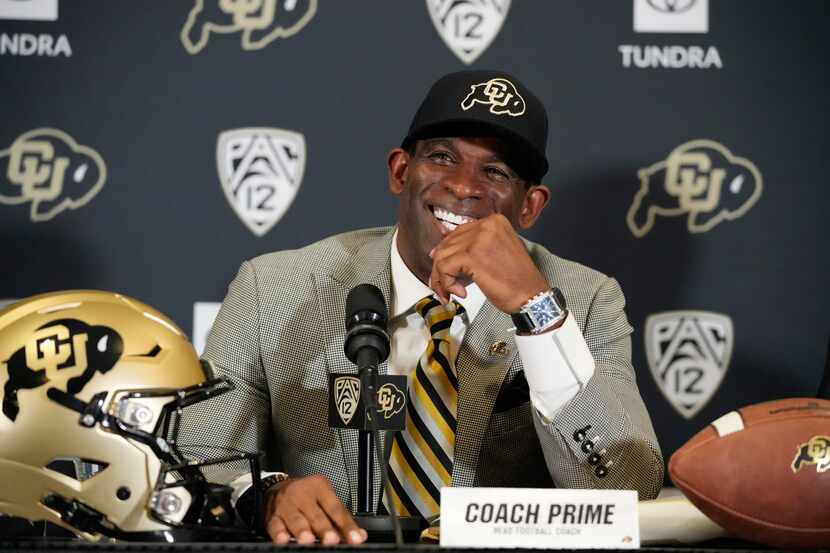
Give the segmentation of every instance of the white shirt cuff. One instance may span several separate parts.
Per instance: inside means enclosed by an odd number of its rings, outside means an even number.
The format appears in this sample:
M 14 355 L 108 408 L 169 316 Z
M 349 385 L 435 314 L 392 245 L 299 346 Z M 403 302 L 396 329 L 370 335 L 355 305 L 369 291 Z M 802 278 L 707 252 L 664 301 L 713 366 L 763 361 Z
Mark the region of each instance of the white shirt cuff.
M 231 499 L 231 504 L 235 507 L 238 500 L 252 485 L 252 476 L 250 472 L 248 472 L 232 480 L 228 485 L 232 488 Z M 261 478 L 276 474 L 282 474 L 277 472 L 271 472 L 261 471 Z
M 542 416 L 549 421 L 554 418 L 557 412 L 584 387 L 593 375 L 596 364 L 574 317 L 569 314 L 560 328 L 542 334 L 526 336 L 520 335 L 515 336 L 518 351 L 523 364 L 532 403 Z

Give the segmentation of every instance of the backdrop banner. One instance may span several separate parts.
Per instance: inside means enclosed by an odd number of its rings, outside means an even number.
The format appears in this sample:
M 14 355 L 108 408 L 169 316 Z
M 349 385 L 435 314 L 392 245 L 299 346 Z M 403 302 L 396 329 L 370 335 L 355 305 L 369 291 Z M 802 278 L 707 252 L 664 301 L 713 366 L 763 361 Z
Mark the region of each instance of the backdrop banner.
M 561 256 L 583 263 L 618 279 L 626 296 L 638 383 L 654 422 L 666 458 L 712 419 L 743 405 L 787 397 L 816 395 L 830 337 L 828 177 L 828 70 L 830 4 L 825 0 L 592 0 L 434 0 L 345 2 L 328 0 L 176 0 L 149 2 L 101 0 L 0 0 L 0 300 L 7 301 L 58 289 L 91 288 L 127 293 L 159 309 L 188 331 L 199 350 L 240 262 L 266 252 L 299 247 L 349 229 L 394 224 L 398 200 L 387 190 L 386 153 L 400 142 L 428 86 L 442 74 L 466 68 L 500 68 L 517 75 L 548 107 L 551 205 L 526 236 Z

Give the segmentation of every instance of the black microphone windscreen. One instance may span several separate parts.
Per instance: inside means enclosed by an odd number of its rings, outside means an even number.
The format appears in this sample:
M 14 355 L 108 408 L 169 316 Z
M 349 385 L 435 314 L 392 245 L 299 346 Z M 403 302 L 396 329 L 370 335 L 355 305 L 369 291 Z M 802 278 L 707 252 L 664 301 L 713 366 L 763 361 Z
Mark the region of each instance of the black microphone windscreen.
M 379 315 L 384 322 L 388 319 L 388 314 L 383 294 L 376 286 L 367 283 L 363 283 L 351 289 L 347 297 L 346 304 L 346 321 L 350 320 L 357 314 L 362 311 L 370 311 Z

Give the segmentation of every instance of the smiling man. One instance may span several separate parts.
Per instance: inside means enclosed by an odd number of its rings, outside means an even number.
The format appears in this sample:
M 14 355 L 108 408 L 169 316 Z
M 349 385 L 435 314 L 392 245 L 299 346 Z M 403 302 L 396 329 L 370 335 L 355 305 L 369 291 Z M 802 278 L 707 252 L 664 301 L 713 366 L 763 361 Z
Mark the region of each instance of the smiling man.
M 464 71 L 441 77 L 429 91 L 400 147 L 392 150 L 387 159 L 390 191 L 400 198 L 399 224 L 392 228 L 369 229 L 338 235 L 298 250 L 271 253 L 243 263 L 210 334 L 204 356 L 237 385 L 235 391 L 214 399 L 211 408 L 194 413 L 187 425 L 191 443 L 266 452 L 272 470 L 264 513 L 268 535 L 276 542 L 361 543 L 367 537 L 350 516 L 357 504 L 357 433 L 327 428 L 327 374 L 355 370 L 343 353 L 345 298 L 352 287 L 367 282 L 380 287 L 390 304 L 391 354 L 379 371 L 409 376 L 406 429 L 386 438 L 392 494 L 377 498 L 378 509 L 394 506 L 405 515 L 431 517 L 438 513 L 441 486 L 577 487 L 638 490 L 642 500 L 655 497 L 663 481 L 663 462 L 651 423 L 638 391 L 630 356 L 630 326 L 624 312 L 624 297 L 615 279 L 557 256 L 516 234 L 536 223 L 552 194 L 540 181 L 546 172 L 547 115 L 541 102 L 516 77 L 496 71 Z

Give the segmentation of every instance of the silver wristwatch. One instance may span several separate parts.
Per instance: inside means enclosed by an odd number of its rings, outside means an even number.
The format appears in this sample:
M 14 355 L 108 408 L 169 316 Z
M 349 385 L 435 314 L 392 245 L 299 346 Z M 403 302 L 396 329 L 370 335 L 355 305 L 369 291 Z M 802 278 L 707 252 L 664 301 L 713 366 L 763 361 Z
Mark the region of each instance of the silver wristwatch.
M 566 303 L 563 295 L 559 288 L 555 288 L 542 292 L 533 297 L 524 304 L 519 312 L 510 315 L 518 333 L 523 334 L 539 334 L 560 323 L 567 315 Z

